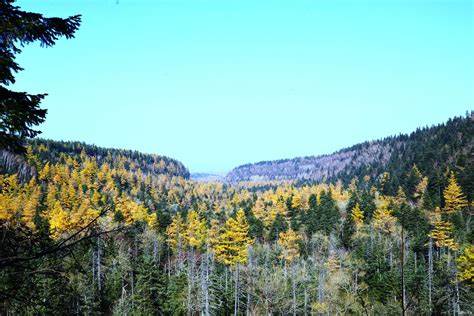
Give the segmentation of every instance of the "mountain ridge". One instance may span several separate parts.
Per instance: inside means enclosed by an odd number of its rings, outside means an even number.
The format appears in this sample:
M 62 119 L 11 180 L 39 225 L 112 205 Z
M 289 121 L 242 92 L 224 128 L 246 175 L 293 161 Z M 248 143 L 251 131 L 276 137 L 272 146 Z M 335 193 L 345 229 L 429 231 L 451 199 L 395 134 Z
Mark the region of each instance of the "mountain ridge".
M 382 172 L 382 165 L 394 166 L 396 161 L 403 166 L 407 163 L 425 165 L 426 159 L 430 159 L 433 163 L 447 167 L 453 165 L 453 161 L 440 161 L 441 157 L 427 157 L 436 155 L 436 150 L 444 154 L 440 156 L 448 156 L 452 158 L 460 156 L 467 156 L 468 161 L 472 161 L 472 156 L 468 157 L 473 147 L 472 135 L 474 134 L 474 112 L 470 112 L 464 117 L 454 117 L 443 123 L 419 128 L 412 132 L 359 143 L 339 150 L 329 154 L 263 161 L 241 165 L 231 170 L 224 178 L 226 182 L 232 183 L 246 181 L 260 181 L 293 180 L 307 182 L 316 182 L 341 180 L 347 183 L 354 177 L 359 178 L 367 175 L 375 177 Z M 402 172 L 394 172 L 400 176 Z M 456 135 L 461 135 L 458 141 Z M 417 147 L 421 148 L 419 153 Z M 448 148 L 443 148 L 444 144 Z M 407 169 L 403 167 L 397 169 Z

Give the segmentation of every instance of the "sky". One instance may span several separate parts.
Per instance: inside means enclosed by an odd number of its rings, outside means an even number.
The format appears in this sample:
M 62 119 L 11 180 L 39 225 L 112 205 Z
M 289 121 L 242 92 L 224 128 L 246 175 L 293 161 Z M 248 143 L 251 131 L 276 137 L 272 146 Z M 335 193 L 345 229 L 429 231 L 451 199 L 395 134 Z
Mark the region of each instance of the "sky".
M 17 2 L 23 9 L 40 12 L 50 16 L 82 15 L 82 24 L 74 39 L 58 41 L 54 47 L 27 46 L 16 60 L 26 69 L 18 74 L 14 90 L 50 94 L 41 105 L 49 111 L 46 122 L 40 126 L 42 137 L 57 140 L 75 140 L 107 147 L 124 148 L 165 155 L 181 160 L 192 172 L 224 173 L 241 164 L 259 161 L 329 153 L 360 142 L 412 131 L 419 127 L 440 123 L 474 109 L 474 1 L 448 0 L 444 1 L 412 0 L 132 0 L 23 0 Z

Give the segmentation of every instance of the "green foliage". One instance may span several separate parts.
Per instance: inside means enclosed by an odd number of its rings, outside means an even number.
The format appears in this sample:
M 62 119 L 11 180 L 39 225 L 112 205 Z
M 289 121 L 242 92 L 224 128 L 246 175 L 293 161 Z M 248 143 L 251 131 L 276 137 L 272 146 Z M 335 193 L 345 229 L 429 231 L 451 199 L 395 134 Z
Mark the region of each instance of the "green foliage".
M 4 169 L 0 177 L 0 226 L 2 237 L 0 260 L 0 314 L 92 314 L 141 315 L 232 314 L 236 305 L 239 313 L 268 314 L 346 314 L 389 315 L 401 313 L 402 275 L 405 292 L 405 306 L 409 314 L 447 314 L 457 310 L 467 313 L 472 312 L 471 260 L 472 226 L 469 191 L 462 184 L 472 180 L 461 171 L 456 177 L 456 187 L 449 172 L 440 172 L 427 178 L 424 163 L 408 164 L 402 175 L 380 169 L 378 175 L 355 181 L 348 187 L 338 184 L 319 184 L 298 186 L 293 183 L 248 183 L 233 185 L 218 183 L 198 183 L 187 179 L 187 170 L 179 163 L 169 158 L 126 151 L 105 149 L 83 144 L 36 140 L 30 143 L 27 161 L 38 170 L 23 178 L 14 168 Z M 433 232 L 437 225 L 448 230 L 453 249 L 438 243 Z M 87 218 L 102 210 L 106 210 L 92 225 L 84 227 Z M 469 163 L 467 155 L 459 163 Z

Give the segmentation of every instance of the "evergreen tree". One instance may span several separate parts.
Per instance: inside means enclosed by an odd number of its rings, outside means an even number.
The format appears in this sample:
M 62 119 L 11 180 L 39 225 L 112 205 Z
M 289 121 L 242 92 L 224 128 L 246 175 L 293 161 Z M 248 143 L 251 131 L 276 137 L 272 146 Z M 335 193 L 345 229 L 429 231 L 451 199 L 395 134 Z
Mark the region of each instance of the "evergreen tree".
M 23 11 L 18 7 L 14 5 L 12 0 L 0 0 L 0 32 L 1 36 L 0 47 L 0 148 L 19 153 L 25 153 L 24 143 L 25 139 L 34 137 L 40 133 L 32 128 L 43 122 L 47 112 L 38 106 L 46 94 L 29 94 L 25 92 L 17 92 L 7 89 L 6 86 L 15 83 L 15 73 L 23 70 L 15 60 L 15 56 L 21 52 L 21 47 L 34 42 L 38 42 L 43 46 L 53 46 L 59 37 L 71 38 L 79 27 L 80 21 L 80 16 L 72 16 L 68 18 L 46 18 L 42 14 Z
M 336 225 L 339 220 L 339 211 L 333 198 L 330 191 L 322 191 L 320 198 L 320 207 L 319 205 L 321 215 L 320 220 L 320 224 L 319 229 L 324 232 L 328 235 L 334 230 Z
M 288 226 L 287 222 L 281 213 L 277 214 L 269 230 L 268 237 L 269 241 L 276 241 L 280 233 L 285 232 L 288 230 Z
M 319 218 L 318 209 L 318 204 L 317 197 L 314 193 L 309 196 L 308 203 L 308 207 L 309 205 L 308 211 L 307 211 L 305 216 L 306 228 L 306 233 L 309 239 L 318 229 L 318 216 Z

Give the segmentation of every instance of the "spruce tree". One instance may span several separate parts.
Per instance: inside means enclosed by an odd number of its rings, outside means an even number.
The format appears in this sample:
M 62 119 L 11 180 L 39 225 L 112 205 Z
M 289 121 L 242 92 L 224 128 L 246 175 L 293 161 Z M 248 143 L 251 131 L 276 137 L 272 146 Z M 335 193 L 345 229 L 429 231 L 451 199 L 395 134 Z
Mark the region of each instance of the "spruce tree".
M 46 111 L 38 106 L 47 94 L 30 94 L 26 92 L 15 92 L 6 87 L 15 82 L 15 74 L 23 69 L 14 59 L 20 53 L 23 46 L 37 41 L 44 47 L 52 46 L 61 37 L 72 38 L 80 24 L 81 16 L 77 15 L 62 19 L 57 17 L 47 18 L 41 14 L 23 11 L 13 4 L 14 0 L 0 0 L 0 149 L 5 149 L 17 153 L 25 153 L 24 143 L 25 139 L 34 137 L 41 132 L 32 128 L 45 120 Z

